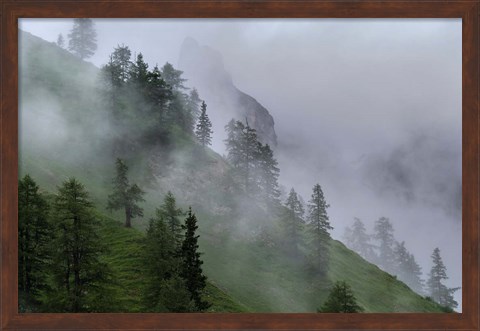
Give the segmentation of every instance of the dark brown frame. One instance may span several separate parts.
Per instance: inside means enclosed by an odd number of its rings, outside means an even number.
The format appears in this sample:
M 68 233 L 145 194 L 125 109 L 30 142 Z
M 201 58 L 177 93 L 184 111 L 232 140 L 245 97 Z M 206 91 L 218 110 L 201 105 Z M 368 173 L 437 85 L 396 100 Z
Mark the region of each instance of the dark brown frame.
M 202 0 L 196 1 L 92 0 L 0 0 L 1 4 L 1 110 L 0 114 L 1 134 L 0 178 L 1 192 L 0 210 L 1 220 L 1 328 L 6 330 L 27 329 L 294 329 L 358 329 L 479 330 L 479 109 L 479 0 L 421 1 L 404 0 L 330 1 L 305 0 L 249 1 L 232 0 L 228 1 Z M 18 138 L 18 34 L 17 19 L 29 17 L 119 17 L 154 17 L 177 18 L 205 17 L 218 18 L 280 18 L 287 17 L 310 18 L 462 18 L 463 32 L 463 82 L 462 133 L 463 209 L 462 213 L 463 229 L 462 253 L 463 257 L 463 312 L 459 314 L 253 314 L 24 314 L 18 314 L 17 271 L 17 240 Z

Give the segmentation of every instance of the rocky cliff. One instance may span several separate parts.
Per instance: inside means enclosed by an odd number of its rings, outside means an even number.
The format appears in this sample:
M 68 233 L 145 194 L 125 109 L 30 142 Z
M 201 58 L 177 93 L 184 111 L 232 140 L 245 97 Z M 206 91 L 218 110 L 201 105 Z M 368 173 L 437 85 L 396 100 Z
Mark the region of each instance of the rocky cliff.
M 274 120 L 267 109 L 263 106 L 253 97 L 239 90 L 233 83 L 231 76 L 225 69 L 222 56 L 219 52 L 207 46 L 201 46 L 193 38 L 186 38 L 183 43 L 180 52 L 178 67 L 184 71 L 184 75 L 188 80 L 190 86 L 198 89 L 201 98 L 205 100 L 208 106 L 208 111 L 213 122 L 214 127 L 221 128 L 232 118 L 244 121 L 247 120 L 250 126 L 257 130 L 260 142 L 271 144 L 274 148 L 277 144 L 277 138 L 274 127 Z

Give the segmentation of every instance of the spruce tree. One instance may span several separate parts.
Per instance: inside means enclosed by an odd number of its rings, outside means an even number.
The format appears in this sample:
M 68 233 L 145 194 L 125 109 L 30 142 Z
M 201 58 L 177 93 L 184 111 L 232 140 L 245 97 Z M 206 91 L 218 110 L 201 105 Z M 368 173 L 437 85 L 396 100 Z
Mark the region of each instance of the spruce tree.
M 199 248 L 198 241 L 199 235 L 195 235 L 198 228 L 196 216 L 192 212 L 191 207 L 190 206 L 183 228 L 185 231 L 185 235 L 181 250 L 181 255 L 183 259 L 181 269 L 181 276 L 186 280 L 186 286 L 195 305 L 197 311 L 203 311 L 209 308 L 211 304 L 203 300 L 202 295 L 206 287 L 206 283 L 207 277 L 203 274 L 202 267 L 203 262 L 200 258 L 201 254 L 198 250 Z
M 332 288 L 326 301 L 319 310 L 319 312 L 324 313 L 359 313 L 363 311 L 362 307 L 358 305 L 354 294 L 350 286 L 344 281 L 337 281 Z
M 201 113 L 197 124 L 195 133 L 198 141 L 204 148 L 208 145 L 211 145 L 211 141 L 212 137 L 211 136 L 213 132 L 211 129 L 212 125 L 206 112 L 206 108 L 207 108 L 206 104 L 203 100 L 202 102 L 201 109 Z
M 113 189 L 113 193 L 109 195 L 107 207 L 111 212 L 113 210 L 124 209 L 125 213 L 125 227 L 131 227 L 131 220 L 137 216 L 143 217 L 143 210 L 137 203 L 145 201 L 143 198 L 144 193 L 137 184 L 130 185 L 127 175 L 128 171 L 128 167 L 119 157 L 116 162 L 116 176 L 112 179 Z
M 51 310 L 61 312 L 94 312 L 107 310 L 112 301 L 108 285 L 110 281 L 110 272 L 107 265 L 102 261 L 101 254 L 106 250 L 97 234 L 99 222 L 94 218 L 93 205 L 83 185 L 73 177 L 63 183 L 58 189 L 58 193 L 55 199 L 53 216 L 56 234 L 51 246 L 53 257 L 51 266 L 53 273 L 53 286 L 52 291 L 48 297 L 48 305 Z
M 49 262 L 50 256 L 49 243 L 53 236 L 51 224 L 48 221 L 48 215 L 49 207 L 46 200 L 39 191 L 39 187 L 29 175 L 25 175 L 19 182 L 18 191 L 18 284 L 20 308 L 21 311 L 28 311 L 32 310 L 35 304 L 39 303 L 41 291 L 47 289 L 47 274 L 45 270 Z
M 176 200 L 172 192 L 168 191 L 164 199 L 164 203 L 157 211 L 157 216 L 164 220 L 167 226 L 171 233 L 174 237 L 177 243 L 181 242 L 182 236 L 182 225 L 179 217 L 184 215 L 183 211 L 179 208 L 178 208 L 176 204 Z
M 458 304 L 453 297 L 453 293 L 460 288 L 450 288 L 446 287 L 443 283 L 444 280 L 448 279 L 446 272 L 446 268 L 440 255 L 440 251 L 438 247 L 434 249 L 432 256 L 432 260 L 433 264 L 431 269 L 427 283 L 427 289 L 429 294 L 432 299 L 441 305 L 452 309 L 456 308 Z
M 329 222 L 329 218 L 327 213 L 327 209 L 329 206 L 326 202 L 323 192 L 320 185 L 316 184 L 313 188 L 313 192 L 309 201 L 308 206 L 307 226 L 310 242 L 309 240 L 310 258 L 310 265 L 313 270 L 323 275 L 325 275 L 328 269 L 330 235 L 329 231 L 333 229 Z
M 69 38 L 69 50 L 74 54 L 78 56 L 81 60 L 91 57 L 95 52 L 97 48 L 96 37 L 97 36 L 92 19 L 86 18 L 74 18 L 74 24 L 68 36 Z
M 379 243 L 378 263 L 381 268 L 385 271 L 391 274 L 395 274 L 395 265 L 394 261 L 395 257 L 394 252 L 394 247 L 395 241 L 393 233 L 394 232 L 393 227 L 389 219 L 385 217 L 381 217 L 380 219 L 375 222 L 375 226 L 374 228 L 375 232 L 374 237 Z

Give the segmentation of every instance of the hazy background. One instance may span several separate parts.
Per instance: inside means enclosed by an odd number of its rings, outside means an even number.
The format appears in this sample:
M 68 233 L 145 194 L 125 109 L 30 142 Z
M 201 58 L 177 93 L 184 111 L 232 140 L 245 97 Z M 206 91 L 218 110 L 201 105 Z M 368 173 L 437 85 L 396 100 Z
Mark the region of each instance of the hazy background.
M 314 183 L 320 182 L 330 205 L 329 212 L 334 238 L 341 239 L 345 227 L 357 216 L 364 221 L 371 233 L 375 220 L 382 216 L 389 217 L 394 225 L 396 240 L 403 241 L 422 266 L 425 279 L 431 267 L 430 256 L 435 247 L 439 247 L 450 277 L 446 284 L 451 287 L 461 286 L 461 62 L 461 19 L 199 19 L 96 19 L 98 50 L 89 61 L 98 66 L 106 64 L 109 55 L 117 45 L 126 44 L 134 52 L 142 52 L 150 66 L 167 62 L 177 65 L 180 47 L 185 38 L 191 36 L 200 44 L 209 46 L 222 54 L 225 68 L 231 75 L 235 85 L 258 100 L 274 117 L 278 143 L 276 153 L 281 169 L 280 183 L 288 190 L 292 186 L 308 201 Z M 20 19 L 20 28 L 53 43 L 61 32 L 66 39 L 73 22 L 68 19 Z M 214 149 L 223 154 L 224 124 L 215 117 L 221 110 L 208 109 L 214 125 Z M 455 295 L 461 311 L 461 291 Z

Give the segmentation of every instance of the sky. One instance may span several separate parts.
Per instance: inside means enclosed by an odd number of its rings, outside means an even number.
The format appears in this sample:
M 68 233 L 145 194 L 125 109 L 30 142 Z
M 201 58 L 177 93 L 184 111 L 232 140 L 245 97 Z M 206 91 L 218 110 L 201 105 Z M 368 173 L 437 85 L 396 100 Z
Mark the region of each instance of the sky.
M 167 62 L 177 65 L 182 42 L 188 37 L 219 52 L 223 59 L 223 66 L 239 89 L 249 94 L 266 107 L 274 118 L 278 142 L 275 152 L 281 167 L 280 182 L 286 191 L 292 186 L 308 201 L 314 183 L 321 184 L 330 207 L 328 211 L 333 228 L 333 238 L 341 239 L 345 226 L 353 223 L 353 218 L 358 217 L 365 222 L 369 231 L 373 231 L 373 222 L 381 216 L 389 217 L 394 225 L 397 240 L 406 242 L 406 247 L 414 253 L 425 274 L 430 270 L 430 255 L 435 247 L 439 247 L 450 277 L 446 284 L 452 287 L 461 286 L 461 160 L 462 23 L 460 19 L 147 19 L 96 19 L 98 50 L 88 61 L 100 66 L 106 63 L 109 55 L 117 45 L 128 45 L 133 52 L 141 52 L 150 66 Z M 71 19 L 20 19 L 19 27 L 48 41 L 56 42 L 59 32 L 66 38 L 72 26 Z M 214 150 L 224 154 L 222 127 L 214 119 Z M 461 309 L 461 293 L 457 292 L 456 297 Z

